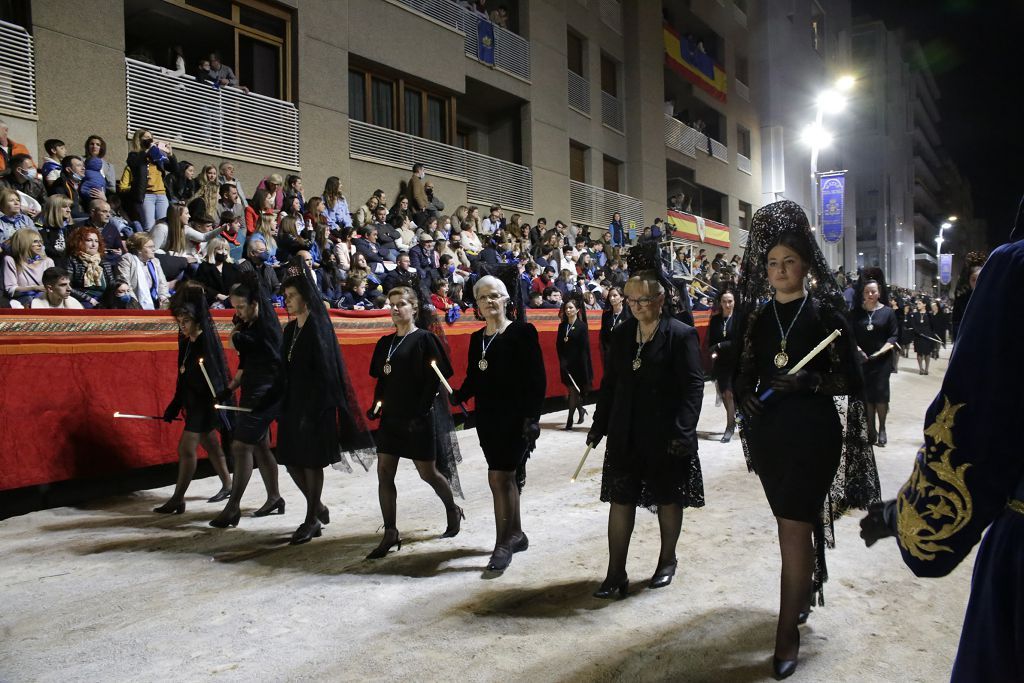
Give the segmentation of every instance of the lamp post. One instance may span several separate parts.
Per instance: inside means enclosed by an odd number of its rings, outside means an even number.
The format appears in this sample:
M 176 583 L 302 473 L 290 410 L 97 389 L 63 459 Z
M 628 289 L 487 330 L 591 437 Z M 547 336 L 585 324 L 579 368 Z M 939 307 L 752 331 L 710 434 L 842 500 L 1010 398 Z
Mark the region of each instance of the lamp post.
M 938 294 L 941 299 L 941 251 L 944 240 L 943 234 L 945 230 L 952 229 L 953 225 L 957 220 L 958 216 L 952 215 L 946 218 L 940 225 L 938 235 L 935 239 L 936 243 L 936 263 L 939 274 L 939 281 Z

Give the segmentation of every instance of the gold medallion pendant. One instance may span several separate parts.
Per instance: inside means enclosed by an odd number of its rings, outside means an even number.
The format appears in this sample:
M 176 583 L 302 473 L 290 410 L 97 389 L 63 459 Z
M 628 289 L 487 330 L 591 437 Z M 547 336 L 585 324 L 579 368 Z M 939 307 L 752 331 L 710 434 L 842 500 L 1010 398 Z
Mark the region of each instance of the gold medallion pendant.
M 640 369 L 642 362 L 640 358 L 636 358 L 632 363 L 632 368 L 634 371 L 638 371 Z
M 777 368 L 781 369 L 787 366 L 789 362 L 788 354 L 785 351 L 781 351 L 774 356 L 774 363 Z
M 488 367 L 488 361 L 483 358 L 478 362 L 478 366 L 481 371 L 486 371 Z
M 385 375 L 390 375 L 392 371 L 392 367 L 390 363 L 386 362 L 383 367 L 383 371 Z

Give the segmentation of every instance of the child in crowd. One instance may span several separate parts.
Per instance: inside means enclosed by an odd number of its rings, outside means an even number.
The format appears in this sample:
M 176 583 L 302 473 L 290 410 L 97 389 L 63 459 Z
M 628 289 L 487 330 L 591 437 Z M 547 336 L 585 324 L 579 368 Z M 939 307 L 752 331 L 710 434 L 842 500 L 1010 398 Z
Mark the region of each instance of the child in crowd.
M 85 160 L 85 176 L 79 187 L 79 192 L 82 197 L 90 197 L 93 189 L 97 189 L 106 196 L 106 181 L 102 173 L 103 161 L 102 157 L 94 156 Z

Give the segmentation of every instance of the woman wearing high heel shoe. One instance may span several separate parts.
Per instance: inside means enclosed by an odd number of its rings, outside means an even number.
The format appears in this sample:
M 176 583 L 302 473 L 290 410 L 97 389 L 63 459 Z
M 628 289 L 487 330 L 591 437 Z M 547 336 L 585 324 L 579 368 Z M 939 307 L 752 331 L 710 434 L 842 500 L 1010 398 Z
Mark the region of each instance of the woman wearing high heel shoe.
M 380 425 L 376 433 L 378 493 L 384 524 L 384 538 L 366 559 L 380 559 L 393 547 L 401 548 L 402 539 L 396 524 L 397 493 L 395 479 L 400 460 L 404 458 L 413 462 L 421 479 L 429 485 L 445 506 L 448 525 L 441 537 L 448 538 L 458 535 L 464 514 L 462 508 L 455 504 L 453 489 L 461 495 L 456 466 L 460 459 L 447 400 L 440 397 L 440 382 L 432 367 L 433 362 L 446 379 L 454 375 L 447 353 L 438 337 L 427 329 L 434 314 L 423 305 L 415 288 L 399 285 L 388 292 L 388 301 L 396 331 L 378 340 L 371 360 L 369 373 L 376 381 L 373 404 L 367 414 L 370 419 L 380 419 Z
M 915 301 L 915 309 L 908 318 L 913 335 L 913 345 L 919 368 L 919 374 L 928 376 L 931 356 L 937 345 L 933 324 L 932 316 L 928 309 L 926 299 L 920 298 Z
M 742 352 L 734 386 L 741 409 L 741 437 L 749 467 L 758 474 L 777 524 L 781 558 L 781 592 L 773 664 L 776 677 L 785 678 L 796 670 L 800 639 L 798 625 L 806 619 L 814 593 L 822 604 L 821 588 L 825 575 L 824 543 L 833 544 L 832 520 L 850 507 L 863 508 L 879 499 L 880 488 L 867 426 L 858 356 L 846 317 L 847 305 L 800 207 L 789 200 L 767 205 L 754 214 L 743 264 L 739 299 L 745 308 Z M 836 328 L 844 334 L 794 375 L 788 371 Z M 759 397 L 771 388 L 775 394 L 763 401 Z M 836 403 L 845 398 L 841 413 Z
M 572 430 L 575 417 L 577 424 L 582 423 L 587 413 L 582 403 L 593 380 L 593 371 L 591 361 L 589 331 L 587 325 L 585 309 L 580 295 L 572 295 L 562 304 L 559 315 L 561 321 L 557 330 L 556 343 L 556 351 L 560 366 L 560 378 L 568 393 L 568 412 L 565 430 Z
M 865 269 L 858 286 L 860 296 L 855 295 L 855 300 L 860 300 L 862 304 L 850 311 L 849 318 L 858 349 L 864 381 L 864 397 L 866 404 L 869 442 L 882 447 L 887 445 L 886 423 L 890 398 L 890 377 L 892 370 L 891 352 L 899 336 L 898 322 L 895 313 L 887 304 L 887 293 L 883 274 L 880 268 Z
M 497 269 L 499 277 L 488 275 L 479 279 L 473 289 L 478 314 L 486 321 L 485 327 L 473 333 L 470 338 L 466 379 L 450 398 L 453 406 L 475 397 L 477 432 L 488 466 L 488 479 L 493 499 L 496 533 L 494 550 L 487 566 L 490 571 L 503 571 L 510 565 L 513 553 L 528 549 L 529 541 L 521 527 L 520 498 L 525 481 L 525 466 L 539 434 L 539 419 L 546 389 L 546 379 L 543 357 L 536 328 L 524 320 L 525 307 L 518 284 L 518 270 L 514 267 L 502 266 Z M 513 303 L 509 291 L 517 292 L 517 298 Z
M 607 305 L 602 314 L 599 339 L 602 361 L 602 367 L 607 361 L 607 355 L 610 348 L 611 332 L 632 317 L 628 307 L 625 303 L 625 299 L 622 289 L 616 285 L 608 288 L 606 299 Z
M 185 509 L 184 497 L 196 471 L 198 446 L 203 446 L 221 482 L 221 490 L 206 502 L 218 502 L 227 498 L 230 492 L 231 478 L 217 430 L 230 428 L 230 424 L 214 407 L 214 393 L 224 389 L 228 384 L 226 366 L 222 346 L 207 308 L 204 291 L 201 286 L 187 283 L 180 287 L 171 301 L 170 309 L 179 326 L 177 376 L 175 394 L 162 416 L 169 423 L 184 410 L 185 424 L 178 446 L 179 467 L 175 489 L 170 499 L 153 511 L 159 513 L 181 514 Z M 203 366 L 213 385 L 213 393 L 203 373 Z
M 736 342 L 736 330 L 741 326 L 735 319 L 735 293 L 731 290 L 725 289 L 718 296 L 717 311 L 710 319 L 709 323 L 707 341 L 712 360 L 712 375 L 726 411 L 727 417 L 727 426 L 720 443 L 729 443 L 734 434 L 736 406 L 732 385 L 732 379 L 735 372 L 738 349 Z
M 254 458 L 267 491 L 267 500 L 252 516 L 259 517 L 275 514 L 284 514 L 285 504 L 278 487 L 278 465 L 270 449 L 269 428 L 277 413 L 278 405 L 258 407 L 280 373 L 282 335 L 280 323 L 269 296 L 251 270 L 230 288 L 229 297 L 235 313 L 235 326 L 230 339 L 239 356 L 238 372 L 218 399 L 227 400 L 236 389 L 241 389 L 240 406 L 253 411 L 239 413 L 236 420 L 231 447 L 234 464 L 234 474 L 230 498 L 223 511 L 208 524 L 214 527 L 238 526 L 241 500 L 252 474 Z
M 627 556 L 638 506 L 658 514 L 661 539 L 659 558 L 649 588 L 660 588 L 670 584 L 677 568 L 676 549 L 685 508 L 705 505 L 696 431 L 704 388 L 697 330 L 675 319 L 671 304 L 665 306 L 671 284 L 662 273 L 656 247 L 634 246 L 629 255 L 631 277 L 625 287 L 626 300 L 634 316 L 612 333 L 609 355 L 600 387 L 593 423 L 586 442 L 595 449 L 604 436 L 608 437 L 601 488 L 601 501 L 610 503 L 608 523 L 608 574 L 594 595 L 599 598 L 624 597 L 628 593 Z
M 286 308 L 292 319 L 284 329 L 282 347 L 282 370 L 273 390 L 265 396 L 263 403 L 272 403 L 278 395 L 282 397 L 278 422 L 277 461 L 286 467 L 291 477 L 306 499 L 306 516 L 292 536 L 290 543 L 296 545 L 305 543 L 321 535 L 323 525 L 329 523 L 329 512 L 321 500 L 325 467 L 338 464 L 348 465 L 344 460 L 346 453 L 361 462 L 370 462 L 375 454 L 373 442 L 354 397 L 331 320 L 308 271 L 301 264 L 288 269 L 294 272 L 282 284 Z

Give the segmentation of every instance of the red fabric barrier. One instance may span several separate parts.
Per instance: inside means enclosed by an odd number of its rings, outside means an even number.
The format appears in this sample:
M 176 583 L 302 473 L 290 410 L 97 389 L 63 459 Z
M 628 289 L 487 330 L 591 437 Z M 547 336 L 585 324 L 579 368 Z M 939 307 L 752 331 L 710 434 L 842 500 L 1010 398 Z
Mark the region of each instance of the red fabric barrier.
M 181 423 L 113 418 L 113 412 L 161 415 L 175 388 L 177 325 L 167 313 L 130 311 L 52 311 L 42 316 L 30 311 L 0 311 L 0 491 L 67 480 L 111 476 L 129 469 L 174 462 Z M 390 315 L 380 312 L 332 312 L 341 349 L 363 411 L 369 406 L 374 388 L 367 370 L 376 340 L 391 331 Z M 566 392 L 560 381 L 555 346 L 557 311 L 540 310 L 530 312 L 530 321 L 538 328 L 548 380 L 547 397 L 564 396 Z M 445 328 L 455 371 L 452 386 L 459 387 L 465 375 L 469 337 L 482 323 L 469 316 Z M 595 374 L 594 387 L 600 383 L 601 363 L 598 341 L 599 317 L 591 315 L 591 343 Z M 231 311 L 213 312 L 223 339 L 230 330 Z M 698 332 L 704 337 L 708 314 L 697 314 Z M 238 356 L 225 344 L 229 364 L 234 370 Z

